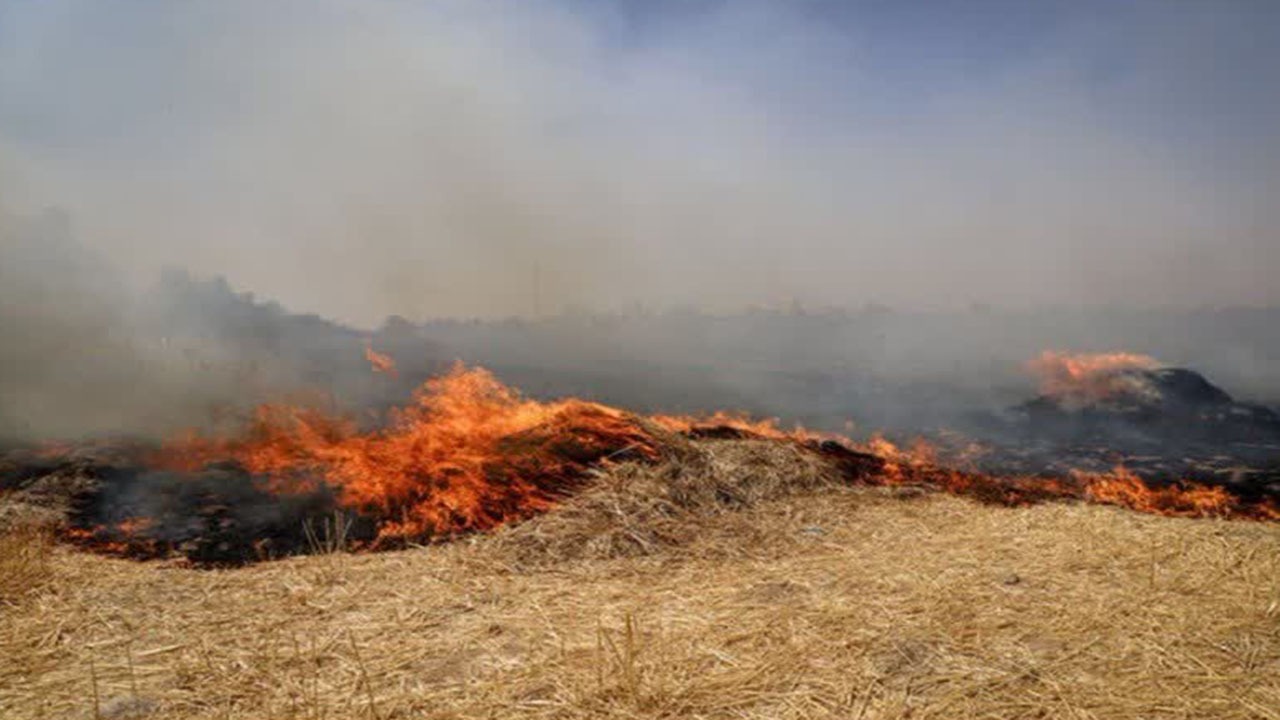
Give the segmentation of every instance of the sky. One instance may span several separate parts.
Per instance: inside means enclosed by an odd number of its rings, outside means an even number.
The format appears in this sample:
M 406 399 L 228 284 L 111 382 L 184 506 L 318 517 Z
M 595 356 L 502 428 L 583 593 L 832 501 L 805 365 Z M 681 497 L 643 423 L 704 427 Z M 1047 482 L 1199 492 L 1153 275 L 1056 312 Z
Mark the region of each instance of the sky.
M 305 311 L 371 327 L 385 317 L 501 316 L 567 308 L 598 310 L 691 305 L 717 311 L 788 302 L 856 307 L 871 301 L 905 309 L 1054 306 L 1280 305 L 1280 129 L 1280 45 L 1274 42 L 1280 3 L 1242 0 L 913 2 L 601 0 L 291 1 L 0 0 L 0 212 L 21 216 L 55 206 L 69 211 L 77 238 L 134 283 L 147 283 L 165 266 L 181 266 Z

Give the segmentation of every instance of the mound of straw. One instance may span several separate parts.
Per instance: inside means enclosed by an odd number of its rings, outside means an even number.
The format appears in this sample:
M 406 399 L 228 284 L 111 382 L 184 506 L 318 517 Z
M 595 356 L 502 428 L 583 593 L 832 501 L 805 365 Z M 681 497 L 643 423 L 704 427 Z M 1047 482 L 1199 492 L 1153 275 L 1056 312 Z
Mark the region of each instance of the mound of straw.
M 543 565 L 571 560 L 631 557 L 686 546 L 702 533 L 706 524 L 725 512 L 738 511 L 765 501 L 843 483 L 829 461 L 794 444 L 755 440 L 696 443 L 669 437 L 664 444 L 665 457 L 657 464 L 625 463 L 594 470 L 589 492 L 565 500 L 556 511 L 504 529 L 489 544 L 496 551 L 522 564 Z

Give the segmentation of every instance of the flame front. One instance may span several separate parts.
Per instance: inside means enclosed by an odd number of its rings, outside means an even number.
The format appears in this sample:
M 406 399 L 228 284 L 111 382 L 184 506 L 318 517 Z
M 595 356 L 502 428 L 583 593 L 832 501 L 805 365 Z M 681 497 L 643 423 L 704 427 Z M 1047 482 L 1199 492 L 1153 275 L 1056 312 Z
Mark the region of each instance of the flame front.
M 260 406 L 244 432 L 232 437 L 187 436 L 165 444 L 142 463 L 150 468 L 194 474 L 213 464 L 229 462 L 253 476 L 261 489 L 280 496 L 325 491 L 343 508 L 373 528 L 360 542 L 375 549 L 487 529 L 542 512 L 584 485 L 592 467 L 619 459 L 655 461 L 675 435 L 712 440 L 722 438 L 791 443 L 828 457 L 846 482 L 869 485 L 921 485 L 991 503 L 1016 506 L 1060 499 L 1116 505 L 1143 512 L 1186 517 L 1228 517 L 1280 520 L 1280 509 L 1269 499 L 1245 499 L 1219 487 L 1183 482 L 1154 485 L 1120 466 L 1109 473 L 1072 473 L 1064 477 L 1001 476 L 963 469 L 982 448 L 965 446 L 957 458 L 920 439 L 903 449 L 878 434 L 860 445 L 840 436 L 798 429 L 782 430 L 773 420 L 758 421 L 732 414 L 640 417 L 615 408 L 575 399 L 541 402 L 524 397 L 484 370 L 457 364 L 445 375 L 424 382 L 406 406 L 390 411 L 381 430 L 361 431 L 353 421 L 312 409 L 280 405 Z M 83 527 L 69 531 L 68 537 L 97 550 L 162 555 L 164 545 L 151 543 L 147 518 L 134 518 L 112 527 Z M 1140 355 L 1080 362 L 1045 356 L 1067 378 L 1086 378 L 1098 368 L 1127 367 L 1146 362 Z
M 587 465 L 624 450 L 652 458 L 657 451 L 634 417 L 610 407 L 574 400 L 544 403 L 524 398 L 482 369 L 467 369 L 458 363 L 447 375 L 426 381 L 405 408 L 393 410 L 386 430 L 359 434 L 352 423 L 307 410 L 276 406 L 260 407 L 249 431 L 243 438 L 220 440 L 191 437 L 168 445 L 154 461 L 163 468 L 192 471 L 219 459 L 231 459 L 251 473 L 265 476 L 275 492 L 309 491 L 320 481 L 336 489 L 343 506 L 380 520 L 378 541 L 420 539 L 490 528 L 502 522 L 545 510 L 583 475 Z
M 1120 464 L 1107 473 L 1073 471 L 1065 477 L 1025 476 L 1002 476 L 973 471 L 959 470 L 939 464 L 940 453 L 923 439 L 917 439 L 909 449 L 903 449 L 878 434 L 868 442 L 857 446 L 859 450 L 873 454 L 884 461 L 883 470 L 868 481 L 871 485 L 923 485 L 989 503 L 1011 506 L 1024 506 L 1051 500 L 1072 500 L 1116 506 L 1140 512 L 1175 517 L 1200 518 L 1216 517 L 1280 521 L 1280 506 L 1269 500 L 1249 501 L 1234 495 L 1224 488 L 1185 480 L 1157 485 L 1149 482 Z M 961 457 L 971 454 L 973 448 L 965 448 Z

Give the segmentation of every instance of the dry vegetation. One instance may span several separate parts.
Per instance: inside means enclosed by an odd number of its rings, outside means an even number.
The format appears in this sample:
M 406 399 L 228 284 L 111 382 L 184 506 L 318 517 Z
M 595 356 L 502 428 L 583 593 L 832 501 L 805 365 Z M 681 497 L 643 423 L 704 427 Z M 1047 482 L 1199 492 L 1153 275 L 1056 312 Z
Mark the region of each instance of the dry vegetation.
M 506 531 L 453 544 L 375 555 L 331 553 L 220 572 L 116 560 L 56 549 L 49 564 L 0 561 L 7 603 L 0 608 L 0 718 L 299 718 L 705 717 L 710 718 L 1280 718 L 1280 525 L 1168 519 L 1097 506 L 1049 505 L 1013 510 L 907 489 L 848 489 L 828 482 L 823 469 L 782 446 L 748 442 L 693 444 L 668 463 L 651 467 L 620 465 L 598 477 L 596 487 L 558 511 Z M 14 567 L 48 578 L 40 588 L 14 596 Z M 3 552 L 23 554 L 26 540 L 13 537 Z
M 14 520 L 0 519 L 0 607 L 20 605 L 26 598 L 36 595 L 46 588 L 52 579 L 53 532 L 52 527 L 33 518 Z

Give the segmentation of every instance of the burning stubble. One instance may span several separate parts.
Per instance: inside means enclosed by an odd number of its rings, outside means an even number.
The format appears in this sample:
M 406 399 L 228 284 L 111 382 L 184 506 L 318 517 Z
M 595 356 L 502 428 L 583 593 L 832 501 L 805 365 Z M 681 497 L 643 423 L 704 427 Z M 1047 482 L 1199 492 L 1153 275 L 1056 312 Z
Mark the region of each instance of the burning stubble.
M 1020 506 L 1055 500 L 1095 502 L 1171 516 L 1280 520 L 1276 495 L 1176 479 L 1152 482 L 1120 466 L 1105 474 L 1076 471 L 1064 476 L 1000 475 L 946 467 L 937 449 L 921 441 L 906 450 L 879 436 L 862 445 L 839 436 L 797 429 L 784 432 L 774 423 L 723 413 L 702 417 L 642 416 L 576 398 L 543 403 L 525 398 L 483 370 L 459 366 L 419 388 L 408 405 L 390 412 L 383 427 L 362 431 L 348 420 L 303 407 L 262 406 L 250 424 L 230 437 L 181 437 L 154 449 L 120 447 L 122 462 L 78 467 L 67 449 L 49 448 L 41 456 L 53 469 L 27 472 L 35 481 L 13 483 L 20 497 L 62 492 L 76 497 L 63 537 L 91 550 L 137 557 L 180 555 L 201 563 L 240 563 L 314 550 L 313 522 L 332 517 L 353 547 L 378 550 L 441 540 L 495 528 L 547 512 L 591 489 L 593 476 L 619 463 L 667 464 L 698 455 L 697 444 L 744 441 L 793 449 L 800 464 L 813 464 L 823 483 L 929 487 L 993 504 Z
M 682 434 L 739 422 L 714 413 L 699 425 L 677 415 L 737 407 L 821 427 L 957 428 L 1027 445 L 998 413 L 1027 393 L 1011 369 L 1048 346 L 1135 347 L 1131 354 L 1037 356 L 1043 399 L 1015 411 L 1075 438 L 1104 426 L 1149 442 L 1149 430 L 1092 410 L 1117 396 L 1146 412 L 1158 396 L 1152 355 L 1203 368 L 1254 388 L 1274 389 L 1276 377 L 1238 361 L 1278 351 L 1265 333 L 1236 332 L 1234 350 L 1212 339 L 1218 317 L 1198 318 L 1181 346 L 1157 335 L 1195 313 L 1163 317 L 990 310 L 999 305 L 1110 300 L 1177 303 L 1271 301 L 1271 284 L 1252 281 L 1267 256 L 1202 264 L 1198 283 L 1169 283 L 1170 266 L 1201 255 L 1203 239 L 1253 250 L 1253 196 L 1200 193 L 1207 177 L 1171 171 L 1172 156 L 1134 148 L 1183 146 L 1155 136 L 1134 144 L 1134 127 L 1079 100 L 1114 88 L 1044 71 L 1058 55 L 1075 61 L 1085 25 L 1068 23 L 1052 52 L 1030 55 L 1013 75 L 982 75 L 965 98 L 930 100 L 920 123 L 875 123 L 875 78 L 855 62 L 875 20 L 833 34 L 815 8 L 682 9 L 657 26 L 568 4 L 444 4 L 418 7 L 379 2 L 298 13 L 289 3 L 113 13 L 85 5 L 56 16 L 13 10 L 0 42 L 0 88 L 31 116 L 61 119 L 37 130 L 0 111 L 0 147 L 20 205 L 64 204 L 72 213 L 4 214 L 3 436 L 21 440 L 111 436 L 123 444 L 164 439 L 168 459 L 144 462 L 127 487 L 163 487 L 177 475 L 221 474 L 255 508 L 254 492 L 324 495 L 316 507 L 352 511 L 372 522 L 372 545 L 484 529 L 547 509 L 594 464 L 624 448 L 651 457 L 660 446 L 639 420 Z M 969 479 L 938 483 L 1015 502 L 1040 493 L 1237 515 L 1232 495 L 1156 500 L 1127 475 L 1116 469 L 1117 485 L 1062 484 L 998 490 Z M 229 283 L 170 270 L 147 290 L 136 286 L 161 264 L 194 266 L 345 322 L 465 315 L 511 318 L 481 322 L 387 320 L 372 334 L 233 291 Z M 105 92 L 50 96 L 40 89 L 69 65 L 84 67 Z M 978 302 L 967 314 L 840 310 L 872 299 L 915 308 Z M 1225 400 L 1212 409 L 1266 427 L 1267 410 Z M 447 369 L 453 357 L 490 367 L 531 391 L 528 399 L 481 370 Z M 153 527 L 113 510 L 108 523 L 135 537 Z M 752 436 L 821 443 L 751 426 Z M 195 426 L 187 445 L 172 441 L 178 428 Z M 1032 89 L 1050 78 L 1053 103 Z M 209 506 L 180 493 L 176 507 Z M 1187 14 L 1188 28 L 1216 18 Z

